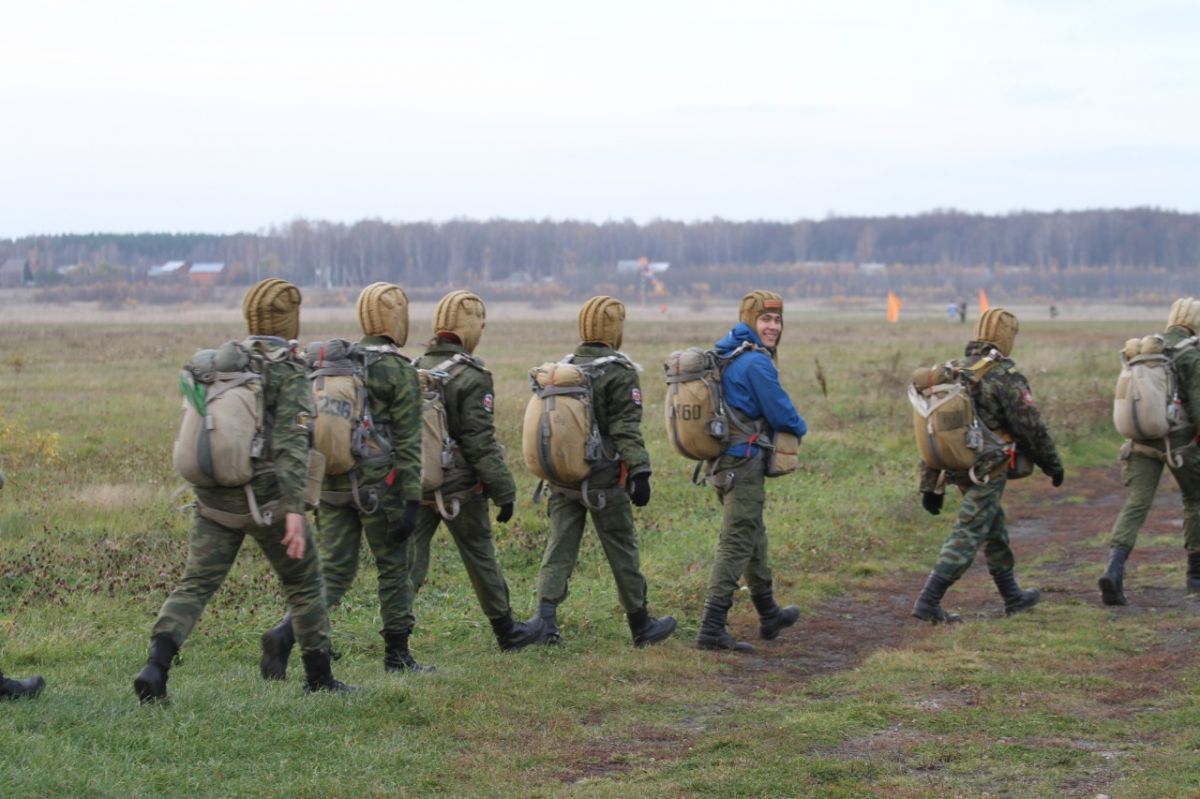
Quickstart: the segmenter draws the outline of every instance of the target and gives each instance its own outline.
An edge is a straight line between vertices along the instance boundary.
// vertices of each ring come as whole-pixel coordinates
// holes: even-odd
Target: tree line
[[[1159,275],[1168,285],[1192,285],[1200,266],[1200,215],[1148,208],[1062,212],[1017,212],[993,216],[941,210],[913,216],[853,217],[790,221],[611,221],[600,223],[573,221],[465,220],[399,223],[368,219],[350,224],[301,219],[253,233],[220,235],[199,233],[67,234],[0,240],[0,258],[29,257],[37,283],[63,282],[60,266],[76,266],[83,280],[142,280],[150,267],[171,260],[226,262],[225,282],[243,283],[274,274],[308,286],[359,286],[382,279],[416,289],[472,284],[552,285],[569,294],[588,290],[597,285],[627,286],[639,277],[615,273],[618,260],[643,258],[672,264],[662,280],[672,295],[723,292],[770,278],[777,285],[820,296],[877,294],[880,288],[942,294],[1007,282],[1034,296],[1059,296],[1114,292],[1122,296],[1144,290],[1147,274]]]

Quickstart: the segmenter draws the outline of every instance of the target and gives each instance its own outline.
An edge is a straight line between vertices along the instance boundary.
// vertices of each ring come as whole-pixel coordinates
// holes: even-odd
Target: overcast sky
[[[256,230],[301,216],[349,222],[364,218],[404,221],[468,218],[636,219],[791,219],[846,215],[909,214],[947,206],[973,212],[1151,206],[1200,212],[1200,3],[1042,0],[777,2],[770,1],[420,2],[45,1],[5,4],[0,62],[0,238],[36,233]]]

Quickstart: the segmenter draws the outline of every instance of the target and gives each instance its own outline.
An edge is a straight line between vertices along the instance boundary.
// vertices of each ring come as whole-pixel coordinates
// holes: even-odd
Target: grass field
[[[129,314],[77,321],[48,310],[46,322],[0,322],[0,463],[10,478],[0,497],[0,667],[13,676],[43,673],[49,686],[39,700],[0,705],[0,797],[255,796],[267,797],[458,796],[1186,797],[1200,795],[1200,671],[1191,657],[1200,641],[1198,608],[1184,599],[1179,496],[1169,479],[1134,557],[1127,610],[1102,609],[1094,586],[1105,557],[1104,537],[1122,498],[1113,458],[1120,442],[1108,421],[1117,350],[1127,337],[1157,330],[1162,320],[1025,322],[1014,350],[1065,457],[1067,481],[1056,491],[1042,474],[1011,487],[1007,504],[1021,582],[1044,588],[1043,605],[1008,620],[980,562],[946,597],[967,619],[952,630],[921,625],[907,614],[958,507],[932,518],[920,509],[905,381],[914,367],[958,355],[971,329],[931,317],[890,326],[861,316],[814,313],[789,315],[780,354],[785,384],[809,425],[799,473],[770,483],[767,518],[778,598],[802,606],[802,623],[746,658],[692,649],[719,522],[714,496],[689,484],[692,465],[669,451],[663,427],[661,364],[671,349],[714,341],[729,325],[718,321],[631,322],[625,348],[644,366],[645,433],[654,466],[653,501],[636,513],[652,611],[681,620],[675,639],[649,650],[633,650],[602,552],[589,534],[560,619],[567,645],[507,655],[498,651],[447,534],[439,533],[412,643],[417,659],[439,667],[433,676],[383,674],[373,566],[364,561],[359,580],[333,615],[337,677],[365,688],[355,696],[302,696],[298,677],[270,685],[257,677],[258,635],[283,609],[274,576],[251,543],[208,609],[170,675],[171,706],[139,707],[131,689],[156,612],[183,569],[188,523],[168,454],[178,418],[177,369],[194,349],[241,335],[236,317],[184,327],[132,321]],[[517,615],[529,615],[547,522],[519,456],[527,368],[573,348],[576,325],[567,313],[549,320],[490,323],[479,351],[497,377],[496,419],[522,494],[514,521],[494,531]],[[355,334],[351,308],[344,321],[302,326],[305,340]],[[756,623],[748,596],[739,596],[731,618],[735,631],[752,640]],[[817,358],[828,385],[825,397],[815,378]],[[420,333],[405,351],[419,355]]]

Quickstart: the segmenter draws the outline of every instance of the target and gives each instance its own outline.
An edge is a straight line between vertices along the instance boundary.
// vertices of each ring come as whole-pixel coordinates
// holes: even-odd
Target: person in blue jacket
[[[711,478],[723,506],[723,521],[715,559],[707,587],[703,616],[696,644],[699,649],[749,652],[753,646],[735,640],[726,629],[727,617],[740,579],[744,576],[760,619],[759,637],[770,641],[798,620],[800,610],[796,606],[779,607],[773,596],[773,576],[767,559],[767,536],[763,518],[767,450],[776,431],[789,432],[800,438],[806,434],[808,428],[780,383],[774,355],[783,330],[783,299],[776,293],[756,289],[741,299],[738,324],[716,343],[717,355],[726,360],[721,383],[730,422],[730,442],[724,453],[715,461]]]

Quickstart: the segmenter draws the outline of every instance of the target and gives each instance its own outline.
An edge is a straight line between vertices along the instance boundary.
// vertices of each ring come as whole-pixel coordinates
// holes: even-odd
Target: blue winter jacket
[[[780,383],[776,367],[767,350],[752,350],[743,353],[727,364],[722,373],[722,386],[725,402],[753,421],[765,419],[770,433],[777,431],[791,432],[800,438],[807,433],[807,426]],[[750,342],[762,348],[761,339],[749,325],[740,322],[715,344],[716,351],[723,356],[728,355],[744,342]],[[757,454],[759,447],[742,443],[731,445],[724,454],[738,457],[749,457]]]

